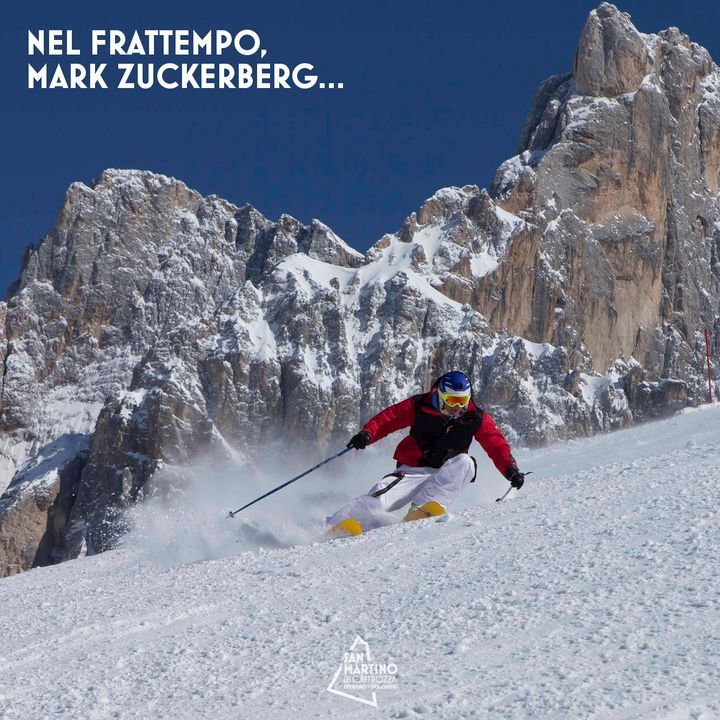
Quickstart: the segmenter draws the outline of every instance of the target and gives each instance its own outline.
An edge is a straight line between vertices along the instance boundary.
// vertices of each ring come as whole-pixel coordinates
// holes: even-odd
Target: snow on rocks
[[[43,565],[78,556],[78,551],[66,554],[65,541],[66,533],[70,531],[68,520],[78,486],[81,471],[88,454],[90,439],[90,434],[65,433],[38,450],[34,456],[20,467],[6,491],[0,498],[0,575],[10,575],[34,566]]]

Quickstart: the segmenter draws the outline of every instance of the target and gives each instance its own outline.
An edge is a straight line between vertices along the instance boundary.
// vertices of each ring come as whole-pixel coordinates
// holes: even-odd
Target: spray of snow
[[[352,451],[254,505],[233,518],[228,518],[228,512],[234,510],[311,467],[322,459],[309,452],[299,453],[276,452],[260,467],[241,462],[219,462],[217,458],[204,457],[189,468],[165,466],[154,476],[149,499],[133,508],[129,514],[132,529],[122,542],[125,547],[139,550],[146,559],[165,567],[206,560],[231,557],[244,550],[278,548],[312,543],[325,538],[325,518],[356,496],[366,493],[373,484],[395,468],[391,457],[396,443],[404,434],[400,432],[361,452]],[[507,484],[476,444],[473,452],[478,462],[478,480],[457,502],[453,510],[492,502]],[[389,525],[400,521],[405,511],[400,510],[393,513],[385,513],[381,519],[382,524]]]
[[[299,504],[295,498],[292,506],[281,507],[279,499],[273,496],[255,505],[251,511],[230,519],[228,513],[286,480],[270,464],[262,471],[249,465],[226,462],[220,464],[207,457],[200,459],[187,469],[165,465],[154,477],[147,501],[136,506],[130,511],[131,528],[123,543],[126,547],[140,550],[146,559],[166,567],[199,561],[229,557],[241,551],[257,548],[274,548],[304,543],[314,539],[308,533],[308,518],[299,511]],[[287,490],[286,499],[291,496]]]

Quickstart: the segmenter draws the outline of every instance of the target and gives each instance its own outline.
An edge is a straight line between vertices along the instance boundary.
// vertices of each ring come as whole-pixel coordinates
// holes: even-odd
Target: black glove
[[[368,432],[363,430],[354,435],[351,439],[347,444],[346,447],[361,450],[366,448],[370,442],[371,438]]]
[[[521,473],[516,466],[510,466],[505,472],[505,477],[510,483],[512,487],[519,490],[524,484],[525,473]]]

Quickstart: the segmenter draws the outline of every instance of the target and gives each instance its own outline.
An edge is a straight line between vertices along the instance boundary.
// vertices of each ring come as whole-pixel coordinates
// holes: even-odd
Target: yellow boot
[[[362,526],[355,518],[348,518],[334,525],[329,532],[336,537],[357,536],[362,533]]]
[[[443,506],[434,501],[430,501],[419,507],[412,503],[411,506],[403,521],[405,522],[428,518],[436,516],[441,516],[445,514],[445,510]]]

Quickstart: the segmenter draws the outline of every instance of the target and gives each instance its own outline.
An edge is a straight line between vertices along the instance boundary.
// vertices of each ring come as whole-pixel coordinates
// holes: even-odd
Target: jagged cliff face
[[[443,370],[456,366],[471,374],[478,397],[514,441],[534,442],[612,428],[701,400],[703,391],[702,325],[710,328],[716,353],[720,348],[720,217],[718,208],[720,107],[718,72],[707,53],[675,30],[641,36],[616,8],[605,4],[591,14],[581,36],[572,76],[554,76],[540,86],[522,135],[520,154],[501,165],[490,193],[473,186],[440,190],[394,234],[385,236],[363,257],[318,220],[307,226],[286,215],[273,223],[249,206],[239,208],[215,196],[204,198],[177,180],[138,171],[107,171],[90,187],[77,183],[70,187],[53,232],[25,256],[21,279],[7,303],[0,305],[3,381],[0,403],[0,489],[11,482],[0,502],[0,574],[105,549],[116,539],[125,506],[141,498],[160,468],[185,464],[203,450],[251,460],[277,437],[318,449],[345,438],[376,410],[421,389]]]
[[[515,332],[572,348],[583,342],[597,370],[604,372],[619,356],[632,357],[660,377],[699,377],[703,354],[702,327],[708,326],[717,342],[717,300],[720,289],[720,206],[717,201],[720,178],[720,75],[708,53],[674,28],[655,35],[640,35],[625,15],[605,3],[591,13],[581,35],[572,75],[551,78],[540,87],[521,140],[520,155],[500,166],[492,194],[501,205],[536,226],[522,257],[488,280],[478,306],[493,321],[510,326]],[[492,297],[509,291],[516,301],[504,305]]]

